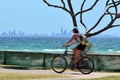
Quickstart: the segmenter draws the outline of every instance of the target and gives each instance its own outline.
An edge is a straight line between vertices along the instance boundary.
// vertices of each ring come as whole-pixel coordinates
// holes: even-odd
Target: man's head
[[[72,32],[73,30],[73,33],[79,33],[78,29],[77,28],[73,28]]]

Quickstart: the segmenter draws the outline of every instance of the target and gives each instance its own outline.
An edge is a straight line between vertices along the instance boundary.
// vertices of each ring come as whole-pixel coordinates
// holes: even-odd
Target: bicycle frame
[[[78,57],[83,57],[88,56],[86,55],[87,51],[83,50],[80,52],[80,56]],[[67,55],[68,55],[68,52],[72,52],[74,55],[74,51],[68,51],[68,45],[67,47],[66,45],[64,54]]]
[[[74,63],[72,58],[74,57],[72,56],[70,58],[68,52],[72,52],[73,54],[72,55],[74,55],[74,51],[68,51],[68,46],[66,46],[65,49],[64,56],[68,56],[70,59],[70,65],[72,66],[76,64],[78,64],[76,63],[78,62]],[[81,52],[79,56],[79,60],[80,59],[84,57],[87,56],[85,51],[84,50],[82,51]]]

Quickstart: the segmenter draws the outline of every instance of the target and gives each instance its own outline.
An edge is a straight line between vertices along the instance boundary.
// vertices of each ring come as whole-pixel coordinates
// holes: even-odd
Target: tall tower
[[[63,28],[61,26],[61,35],[63,35]]]

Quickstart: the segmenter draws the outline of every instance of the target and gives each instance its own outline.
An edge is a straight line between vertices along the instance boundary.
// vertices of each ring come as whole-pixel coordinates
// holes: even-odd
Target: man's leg
[[[74,60],[74,65],[73,69],[76,69],[77,68],[77,64],[81,50],[76,49],[74,53],[74,58],[73,62]]]

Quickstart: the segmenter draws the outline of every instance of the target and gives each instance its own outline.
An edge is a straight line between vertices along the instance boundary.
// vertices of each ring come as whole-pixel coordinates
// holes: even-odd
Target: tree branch
[[[94,26],[90,29],[89,29],[87,33],[88,33],[97,27],[97,26],[101,21],[104,17],[105,16],[105,12],[99,19]]]
[[[76,18],[74,14],[74,12],[71,2],[71,0],[67,0],[68,6],[70,10],[71,13],[70,14],[72,18],[74,26],[75,27],[77,27],[77,23]]]
[[[82,13],[92,10],[95,6],[99,0],[96,0],[93,5],[89,8],[85,10],[77,12],[75,15],[76,16],[80,14],[81,13]]]
[[[74,15],[74,11],[72,7],[71,0],[67,0],[68,6],[72,14],[73,17]]]
[[[116,17],[116,18],[120,18],[120,13],[118,13]]]
[[[115,2],[114,0],[115,4],[117,3],[120,3],[120,0]],[[114,3],[112,3],[107,4],[110,5]],[[109,0],[109,1],[110,1],[111,0]]]
[[[115,12],[116,16],[115,14],[116,17],[118,13],[116,2],[115,4],[114,0],[112,0],[113,5],[115,9]]]
[[[117,7],[120,3],[120,1],[116,1],[116,2],[113,0],[112,1],[112,3],[109,3],[110,0],[108,0],[105,7],[106,13],[108,13],[112,15],[116,16],[117,13],[118,15],[118,7]],[[111,8],[115,8],[115,12],[113,13],[109,11]]]
[[[64,0],[61,0],[62,3],[64,8],[65,8],[65,4]]]
[[[112,1],[113,1],[113,3],[108,4],[110,0],[109,0],[106,2],[105,10],[107,11],[99,19],[97,22],[91,29],[89,29],[89,31],[87,33],[88,33],[97,27],[98,24],[101,22],[101,21],[107,13],[107,15],[110,15],[111,16],[111,20],[113,20],[113,16],[112,13],[110,13],[108,10],[113,7],[116,7],[116,10],[117,8],[115,4],[116,2],[113,1],[113,0]],[[114,6],[110,6],[110,7],[108,7],[108,9],[107,9],[107,7],[108,5],[112,5],[114,3]],[[115,13],[117,13],[117,9]],[[106,9],[107,9],[107,10]]]
[[[116,25],[112,25],[112,27],[120,27],[120,24]]]
[[[87,27],[83,21],[83,13],[80,13],[80,22],[83,26],[84,27],[86,32],[87,32]],[[80,12],[81,11],[82,12],[84,5],[86,1],[87,0],[84,0],[81,6]]]
[[[70,14],[70,12],[66,7],[65,9],[65,4],[63,0],[60,1],[63,3],[63,7],[61,6],[50,4],[47,0],[43,0],[45,4],[46,3],[48,6],[52,7],[59,8],[64,10]]]
[[[120,11],[119,13],[120,8],[119,10],[120,4],[120,0],[107,0],[105,6],[105,12],[104,12],[93,26],[93,27],[88,30],[86,25],[83,19],[84,19],[84,18],[83,14],[88,12],[92,10],[97,4],[99,0],[95,0],[93,4],[89,7],[86,9],[84,9],[85,4],[87,0],[81,0],[82,4],[80,7],[80,12],[79,10],[76,14],[74,11],[73,6],[71,0],[66,0],[66,3],[65,0],[61,0],[62,5],[61,6],[52,4],[49,3],[48,0],[43,0],[45,4],[46,4],[51,7],[58,8],[63,10],[70,14],[71,17],[73,22],[74,27],[77,27],[77,22],[76,18],[79,14],[80,16],[80,25],[81,23],[83,28],[84,27],[86,31],[86,34],[84,34],[88,37],[90,37],[96,35],[109,29],[115,27],[120,27],[120,24],[115,24],[114,22],[118,19],[120,19]],[[111,20],[108,25],[101,29],[97,31],[92,33],[93,29],[94,31],[97,26],[98,28],[98,26],[104,17],[108,15],[109,17],[110,15],[110,20]],[[66,8],[66,5],[68,5],[68,8]]]
[[[115,22],[116,18],[114,18],[108,25],[100,30],[93,33],[89,33],[85,34],[88,38],[89,37],[96,35],[109,29],[114,27],[116,26],[111,25]]]
[[[100,18],[96,24],[94,24],[96,25],[92,27],[86,34],[87,37],[90,37],[96,35],[109,29],[115,27],[120,27],[120,24],[116,25],[113,25],[116,20],[120,18],[120,13],[118,13],[118,7],[116,7],[120,5],[120,0],[115,2],[116,1],[112,0],[112,3],[108,3],[111,1],[109,0],[106,2],[105,10],[107,11],[100,17]],[[108,16],[108,13],[111,17],[111,22],[105,27],[93,33],[90,33],[90,31],[94,29],[96,27],[97,27],[98,24],[107,13]],[[112,8],[114,8],[115,12],[112,12],[108,11]],[[114,17],[113,18],[113,16],[114,16]]]

